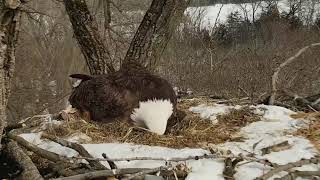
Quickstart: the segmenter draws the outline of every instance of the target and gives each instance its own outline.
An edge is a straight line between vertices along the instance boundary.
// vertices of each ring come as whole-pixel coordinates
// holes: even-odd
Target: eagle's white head
[[[172,114],[173,112],[173,106],[170,100],[164,100],[155,99],[146,101],[142,102],[139,102],[139,108],[135,108],[132,113],[130,117],[134,122],[134,124],[140,127],[145,128],[149,131],[150,131],[159,135],[163,135],[165,133],[167,125],[168,120]]]

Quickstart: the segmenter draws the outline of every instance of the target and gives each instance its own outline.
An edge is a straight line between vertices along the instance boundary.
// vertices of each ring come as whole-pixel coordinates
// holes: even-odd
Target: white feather
[[[75,88],[79,86],[82,81],[83,80],[77,79],[76,81],[72,83],[73,88]]]
[[[139,102],[139,108],[135,108],[132,113],[130,117],[134,122],[137,126],[145,125],[148,130],[152,132],[157,134],[162,135],[164,134],[166,129],[168,120],[173,112],[173,106],[170,100],[165,100],[153,99],[155,100],[150,100],[143,102]]]

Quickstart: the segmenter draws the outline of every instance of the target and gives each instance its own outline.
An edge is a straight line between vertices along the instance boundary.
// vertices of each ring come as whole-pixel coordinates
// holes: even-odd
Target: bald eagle
[[[86,119],[108,123],[117,120],[127,121],[133,124],[155,133],[160,134],[164,134],[167,124],[168,119],[176,114],[176,108],[177,100],[174,89],[169,82],[159,76],[151,74],[143,67],[139,64],[134,62],[129,62],[122,67],[119,71],[110,74],[93,76],[81,74],[74,74],[70,75],[71,78],[75,78],[81,80],[80,84],[74,88],[69,98],[69,101],[73,108],[79,110]]]

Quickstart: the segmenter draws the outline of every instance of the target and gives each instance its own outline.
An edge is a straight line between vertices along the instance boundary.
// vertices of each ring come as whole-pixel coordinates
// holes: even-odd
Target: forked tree
[[[151,70],[155,67],[157,62],[165,48],[171,36],[178,24],[190,0],[153,0],[131,42],[124,59],[122,62],[125,63],[129,61],[138,61]],[[110,56],[107,49],[103,43],[99,34],[96,21],[89,11],[85,1],[81,0],[64,0],[65,6],[74,30],[74,34],[76,38],[87,63],[89,70],[92,75],[109,73],[115,71]]]

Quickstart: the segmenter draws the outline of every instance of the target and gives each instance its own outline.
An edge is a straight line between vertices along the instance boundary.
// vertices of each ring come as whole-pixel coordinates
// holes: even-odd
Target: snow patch
[[[200,117],[205,119],[209,119],[213,121],[215,121],[218,115],[225,114],[229,112],[231,108],[238,109],[242,107],[240,106],[230,106],[222,104],[217,104],[210,106],[204,105],[206,104],[201,104],[201,105],[189,108],[189,111],[200,114]]]

